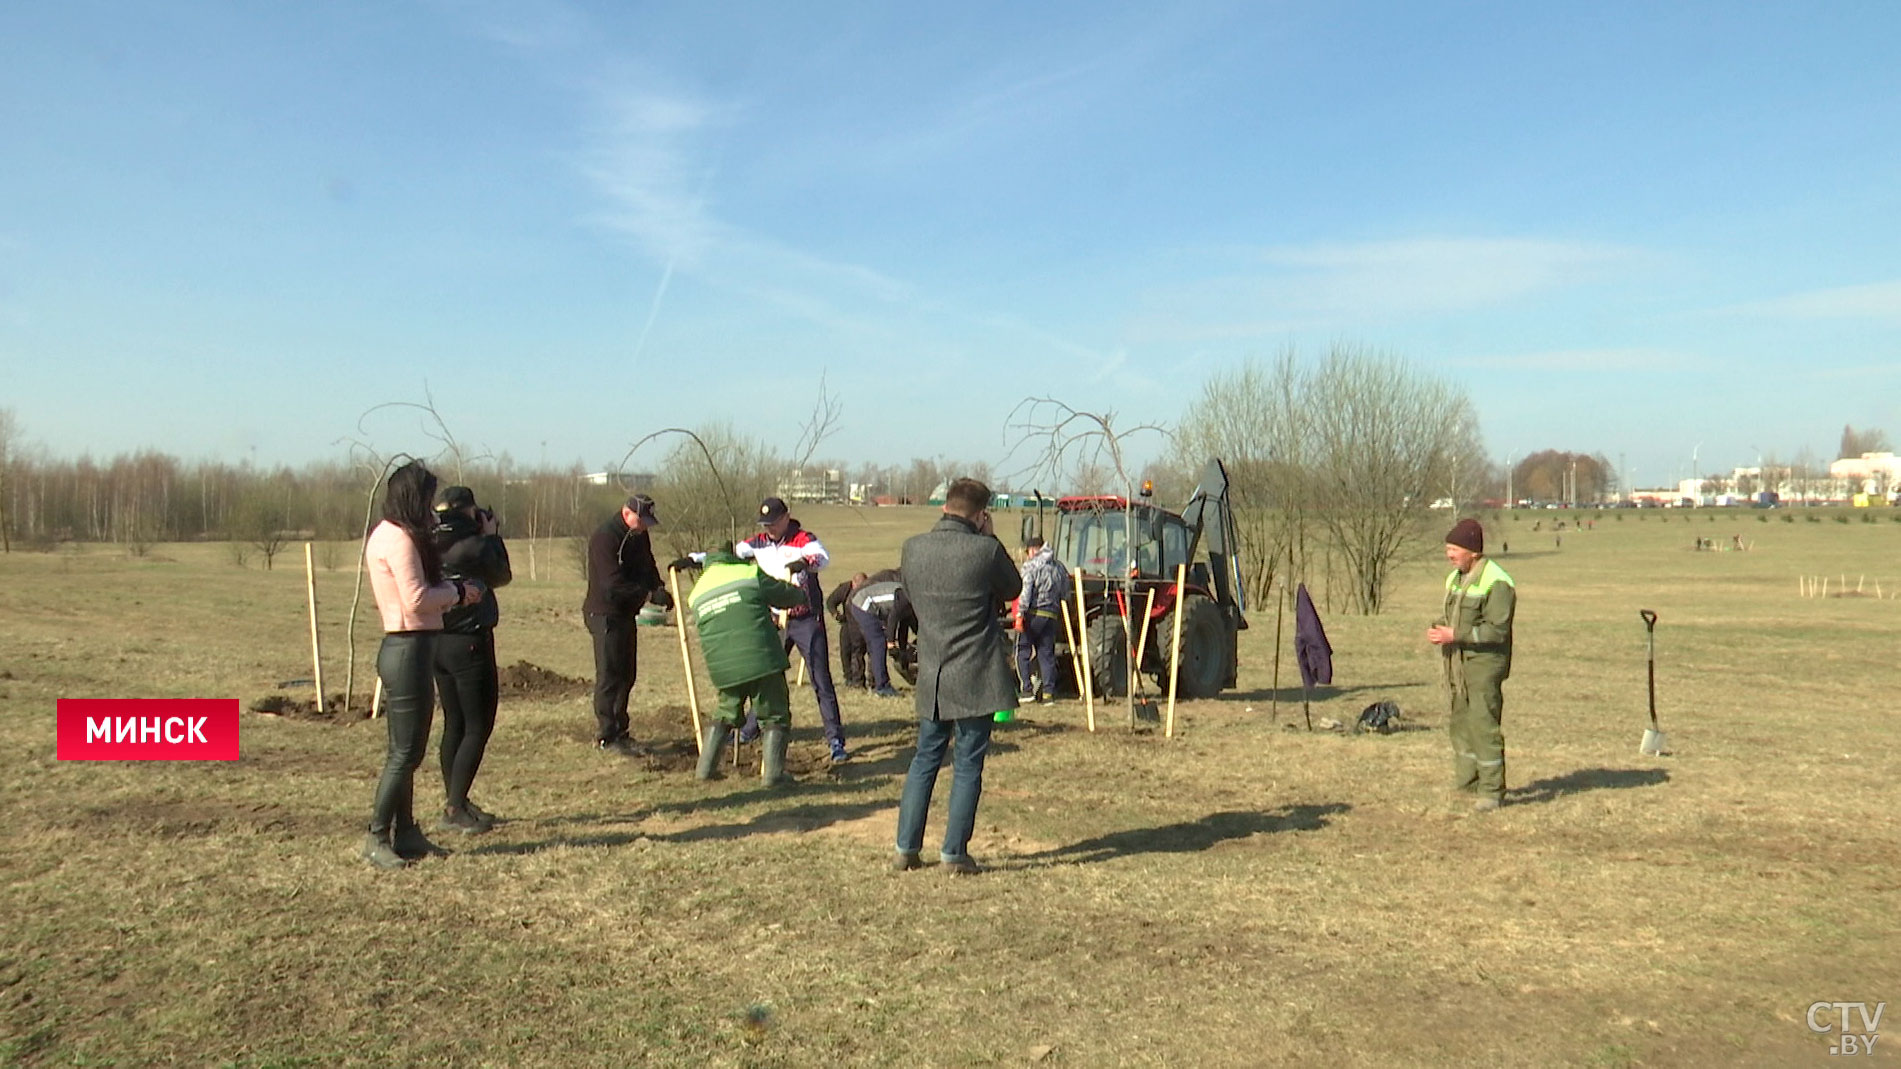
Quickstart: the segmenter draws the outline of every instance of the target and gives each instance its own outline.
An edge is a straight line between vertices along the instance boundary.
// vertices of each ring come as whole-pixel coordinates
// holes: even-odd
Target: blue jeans
[[[944,861],[966,860],[982,788],[982,775],[994,724],[991,716],[979,716],[948,721],[920,720],[917,747],[901,796],[896,845],[897,851],[913,855],[921,849],[926,818],[937,775],[954,735],[953,774],[944,838],[939,857]]]
[[[887,638],[883,620],[873,613],[852,605],[848,607],[852,617],[858,625],[865,641],[872,689],[890,689],[888,661]]]
[[[1023,693],[1038,691],[1036,680],[1031,671],[1032,655],[1041,666],[1042,679],[1040,693],[1055,697],[1058,678],[1055,652],[1056,636],[1061,624],[1055,618],[1036,616],[1025,616],[1022,630],[1016,634],[1016,652],[1019,680]]]

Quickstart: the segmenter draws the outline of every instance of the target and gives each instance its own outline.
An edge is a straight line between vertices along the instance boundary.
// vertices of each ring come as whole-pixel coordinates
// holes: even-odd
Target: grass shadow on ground
[[[1185,853],[1205,851],[1223,842],[1268,833],[1321,830],[1331,822],[1327,818],[1349,811],[1352,807],[1346,803],[1288,805],[1269,811],[1229,811],[1213,813],[1195,821],[1115,832],[1049,850],[1023,855],[1023,860],[1047,859],[1050,863],[1083,864],[1105,861],[1118,857],[1148,853]]]
[[[1307,694],[1311,701],[1318,702],[1370,691],[1397,690],[1422,687],[1426,684],[1416,681],[1384,684],[1369,684],[1350,687],[1337,687],[1329,685],[1316,686]],[[1282,703],[1298,703],[1304,694],[1298,685],[1276,689],[1271,688],[1226,692],[1221,696],[1223,700],[1268,701],[1278,701]]]
[[[842,822],[861,819],[896,806],[897,798],[893,796],[849,802],[816,803],[771,810],[742,823],[711,825],[653,836],[656,840],[679,843],[736,839],[751,835],[784,832],[807,832]]]
[[[1507,791],[1507,801],[1513,805],[1544,804],[1564,796],[1591,790],[1635,788],[1662,785],[1670,780],[1669,771],[1661,769],[1613,769],[1600,767],[1580,770],[1536,781]]]

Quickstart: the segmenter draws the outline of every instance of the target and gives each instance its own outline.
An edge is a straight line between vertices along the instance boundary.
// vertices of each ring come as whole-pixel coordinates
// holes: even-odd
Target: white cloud
[[[1333,242],[1180,253],[1175,259],[1187,263],[1220,263],[1224,271],[1148,293],[1130,323],[1131,336],[1152,343],[1198,343],[1269,339],[1362,329],[1369,320],[1407,316],[1456,314],[1510,304],[1553,291],[1595,283],[1642,266],[1654,255],[1635,248],[1599,243],[1533,239],[1436,237],[1369,242]]]
[[[1450,366],[1480,370],[1543,373],[1585,373],[1616,374],[1691,371],[1710,368],[1711,362],[1700,356],[1661,348],[1631,347],[1627,348],[1589,348],[1461,357],[1446,361]]]
[[[1542,291],[1586,283],[1606,277],[1612,268],[1633,263],[1643,255],[1634,249],[1605,244],[1531,239],[1421,238],[1368,243],[1325,243],[1265,248],[1259,260],[1278,271],[1261,282],[1289,310],[1308,313],[1369,315],[1456,312],[1506,303]]]
[[[1766,301],[1736,306],[1725,311],[1748,314],[1803,319],[1868,319],[1901,321],[1901,280],[1805,291]]]

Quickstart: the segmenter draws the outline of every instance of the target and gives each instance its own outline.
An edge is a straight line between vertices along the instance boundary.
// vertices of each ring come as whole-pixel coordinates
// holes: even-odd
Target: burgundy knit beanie
[[[1447,544],[1456,545],[1476,554],[1483,554],[1483,529],[1476,519],[1466,518],[1458,521],[1444,538]]]

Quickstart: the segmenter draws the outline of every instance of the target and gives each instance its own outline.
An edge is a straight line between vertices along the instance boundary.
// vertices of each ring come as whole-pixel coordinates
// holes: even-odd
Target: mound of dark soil
[[[308,720],[331,721],[341,718],[343,710],[343,695],[337,694],[331,695],[320,711],[314,699],[298,699],[280,693],[266,696],[251,702],[247,708],[250,712]]]
[[[589,681],[565,676],[529,662],[522,660],[499,670],[500,689],[505,696],[554,699],[575,697],[591,693],[592,685]]]

